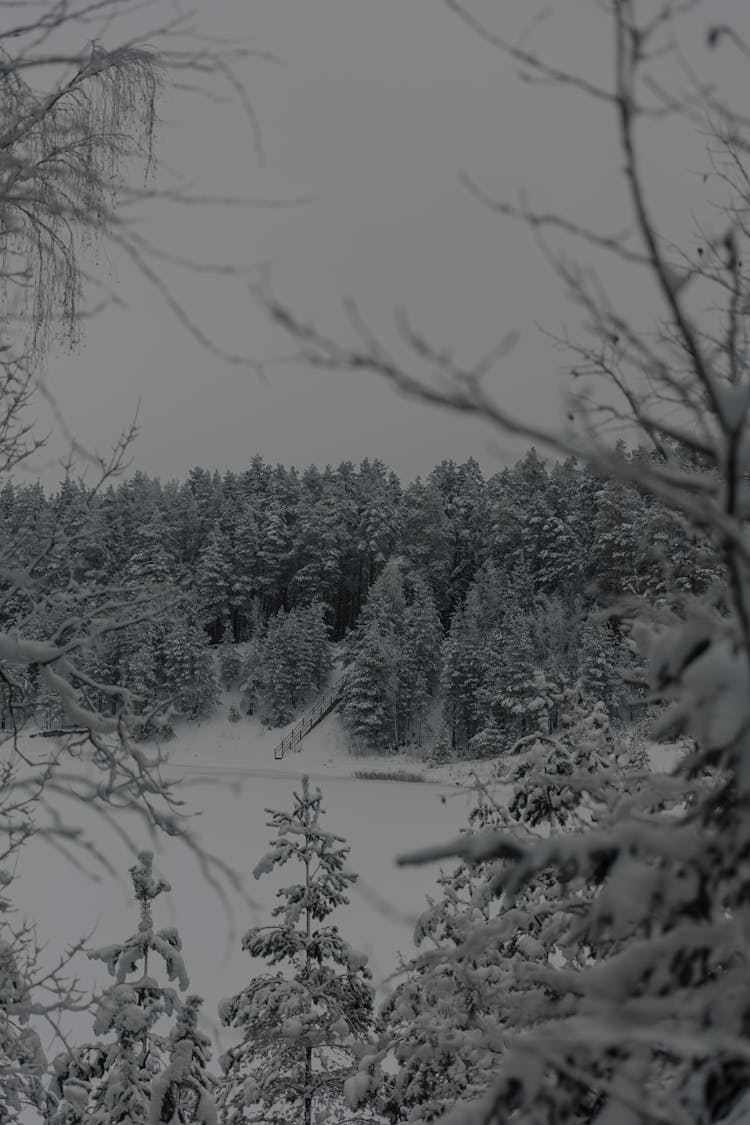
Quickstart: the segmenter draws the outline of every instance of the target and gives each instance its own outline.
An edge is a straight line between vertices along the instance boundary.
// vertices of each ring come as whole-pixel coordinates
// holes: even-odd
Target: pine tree
[[[208,1074],[207,1065],[210,1058],[210,1040],[197,1026],[198,1012],[203,1000],[195,995],[188,995],[179,1011],[175,1025],[169,1035],[169,1061],[167,1067],[152,1082],[150,1109],[150,1125],[217,1125],[217,1110],[214,1095],[215,1080]]]
[[[352,1040],[366,1038],[373,1032],[373,991],[365,957],[352,949],[329,919],[335,910],[349,903],[348,891],[357,877],[344,866],[349,850],[344,840],[321,827],[322,799],[320,789],[312,790],[305,776],[291,812],[270,810],[269,827],[275,830],[272,849],[253,870],[256,878],[292,861],[302,873],[301,881],[278,890],[272,924],[250,928],[241,944],[252,957],[262,958],[275,971],[254,977],[241,992],[220,1004],[221,1022],[240,1031],[242,1041],[221,1059],[226,1078],[219,1096],[225,1125],[235,1125],[260,1119],[272,1125],[295,1122],[304,1125],[332,1116],[335,1121],[346,1113],[343,1086],[353,1069]]]
[[[227,633],[219,650],[219,661],[220,679],[225,688],[231,689],[240,681],[242,670],[242,657],[237,648],[230,640]]]
[[[592,525],[593,538],[588,571],[601,597],[618,597],[625,593],[641,593],[644,586],[644,577],[648,569],[645,564],[647,523],[647,511],[644,500],[629,484],[614,479],[602,482],[596,494]],[[630,460],[621,442],[617,448],[624,461]]]
[[[202,547],[196,568],[195,577],[196,596],[199,618],[208,630],[213,640],[218,641],[228,628],[231,616],[231,596],[232,586],[231,563],[231,549],[227,538],[219,528],[215,526]]]
[[[300,682],[300,655],[301,639],[299,621],[295,610],[287,612],[281,609],[269,620],[261,651],[262,691],[265,713],[265,720],[270,727],[282,726],[289,722],[303,695]]]
[[[479,699],[487,713],[506,734],[510,741],[526,732],[530,726],[546,725],[547,708],[544,695],[540,689],[531,640],[531,630],[527,617],[519,611],[511,611],[505,616],[502,626],[489,637],[484,656],[488,670],[485,683],[479,693]]]
[[[388,746],[399,748],[403,732],[403,694],[400,676],[403,653],[403,632],[406,603],[400,560],[392,559],[387,564],[373,586],[357,627],[348,639],[348,652],[351,666],[341,710],[345,724],[354,738],[369,746],[383,749]]]
[[[450,610],[449,581],[452,564],[452,547],[449,521],[445,512],[440,494],[433,484],[424,485],[418,477],[404,492],[401,507],[399,552],[426,581],[431,591],[442,617],[446,622]]]
[[[383,634],[377,621],[358,631],[350,650],[355,654],[348,675],[341,710],[343,722],[353,739],[365,746],[382,750],[398,745],[398,717],[393,711],[398,692],[398,671],[399,647],[394,630],[389,629]]]
[[[293,584],[296,593],[303,602],[310,602],[317,598],[326,600],[333,604],[341,581],[343,560],[346,548],[346,524],[342,518],[341,497],[329,481],[319,497],[313,503],[308,496],[301,501],[295,543],[300,559],[300,564],[295,574]]]
[[[326,622],[326,606],[318,600],[313,600],[312,604],[296,609],[300,632],[299,665],[299,692],[303,699],[321,689],[326,678],[332,667],[331,651],[329,637],[329,628]]]
[[[443,509],[448,520],[451,555],[448,600],[449,605],[456,606],[463,601],[485,556],[486,529],[488,518],[486,487],[480,468],[475,459],[471,458],[458,466],[452,461],[443,461],[432,471],[427,479],[427,485],[435,487],[441,497]]]
[[[142,851],[130,872],[140,917],[137,931],[123,941],[91,952],[90,957],[105,964],[115,981],[100,997],[94,1021],[94,1034],[113,1038],[79,1049],[68,1067],[59,1066],[49,1090],[53,1109],[52,1118],[56,1123],[79,1120],[88,1125],[154,1125],[151,1113],[152,1083],[166,1066],[163,1037],[156,1028],[160,1020],[180,1011],[180,1001],[175,988],[159,984],[154,974],[154,957],[163,961],[169,983],[174,981],[182,991],[189,987],[178,933],[174,928],[154,929],[153,903],[162,893],[171,889],[167,881],[153,877],[153,852]],[[213,1125],[208,1118],[202,1125]]]
[[[232,536],[230,555],[230,578],[229,600],[234,624],[233,639],[237,641],[248,639],[253,626],[256,600],[260,591],[258,575],[259,530],[257,513],[251,502],[241,499],[233,515]]]
[[[501,984],[501,953],[489,937],[489,924],[498,911],[490,896],[481,892],[485,874],[461,864],[450,872],[442,872],[436,881],[443,896],[428,899],[428,909],[420,915],[413,937],[418,950],[404,977],[381,1009],[384,1026],[379,1056],[393,1058],[397,1068],[389,1067],[365,1089],[380,1111],[396,1119],[430,1122],[450,1109],[458,1099],[474,1100],[488,1087],[501,1049],[502,1003],[498,1003]],[[488,936],[479,950],[468,945],[470,935],[487,930]]]
[[[483,645],[478,623],[468,607],[462,607],[454,613],[444,645],[441,678],[445,720],[451,731],[452,744],[460,752],[465,752],[470,741],[477,732],[480,709],[479,695],[485,678],[486,670],[483,658]]]
[[[242,704],[246,714],[251,715],[255,712],[263,685],[263,647],[262,638],[259,634],[255,634],[245,647],[239,681],[240,685]]]
[[[169,697],[176,711],[187,718],[195,719],[210,713],[220,697],[213,657],[206,634],[188,614],[174,622],[166,633],[159,646],[159,657],[161,677],[160,689],[163,697]]]
[[[400,679],[404,698],[403,711],[403,720],[407,733],[411,733],[419,746],[422,740],[422,727],[430,700],[436,687],[440,670],[443,633],[438,612],[427,584],[417,573],[409,576],[410,598],[404,617]]]
[[[132,589],[142,593],[145,589],[162,590],[171,590],[175,577],[175,560],[170,554],[165,543],[166,534],[163,516],[155,511],[150,522],[140,525],[134,533],[133,540],[134,549],[125,567],[124,574],[125,583]]]
[[[579,674],[585,694],[593,702],[602,701],[611,717],[616,717],[626,696],[625,686],[623,682],[623,669],[626,662],[626,652],[607,622],[595,617],[589,617],[584,624],[581,637],[581,654]]]
[[[393,553],[398,537],[397,509],[392,491],[389,487],[385,465],[379,460],[372,462],[365,460],[359,465],[358,482],[359,502],[357,544],[360,555],[362,569],[368,588],[373,585],[376,577]]]
[[[290,502],[284,482],[276,478],[272,495],[262,511],[258,554],[259,576],[259,587],[262,591],[266,614],[274,613],[282,606],[288,605],[288,585],[291,575],[293,552],[292,526],[294,506]]]

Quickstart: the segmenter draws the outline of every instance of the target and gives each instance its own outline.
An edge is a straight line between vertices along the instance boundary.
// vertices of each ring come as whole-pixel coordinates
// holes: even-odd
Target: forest
[[[341,710],[354,743],[381,750],[430,744],[471,757],[491,756],[546,716],[548,728],[555,726],[559,691],[578,682],[587,698],[604,703],[612,719],[632,720],[640,708],[644,680],[612,608],[625,598],[659,607],[680,593],[701,594],[720,576],[720,558],[708,539],[698,537],[670,507],[644,497],[634,487],[602,478],[572,459],[548,464],[532,447],[522,459],[485,480],[476,462],[444,462],[406,487],[379,461],[299,471],[253,458],[247,471],[220,475],[196,467],[185,482],[162,482],[140,473],[96,493],[70,478],[48,495],[39,484],[5,484],[0,494],[0,533],[36,582],[44,607],[58,589],[70,589],[84,616],[118,598],[148,594],[164,609],[158,618],[127,625],[91,645],[83,669],[97,681],[126,687],[143,736],[165,735],[176,717],[199,718],[217,706],[220,687],[241,687],[245,715],[261,711],[269,725],[282,726],[325,684],[335,653],[351,669]],[[54,728],[63,722],[58,702],[30,677],[25,694],[12,697],[15,710]],[[75,640],[69,600],[35,616],[36,636]],[[2,628],[12,630],[26,610],[23,598],[7,581],[0,609]],[[620,446],[620,455],[631,464],[647,454]],[[106,709],[107,700],[95,694],[91,706]]]
[[[485,152],[458,183],[490,222],[525,233],[571,313],[563,328],[543,329],[545,398],[561,353],[570,380],[559,425],[511,395],[517,324],[499,324],[505,296],[457,281],[458,300],[490,310],[493,343],[433,336],[426,308],[455,267],[450,242],[441,259],[424,243],[426,289],[409,308],[394,299],[388,329],[364,288],[327,313],[318,258],[310,287],[272,269],[278,225],[238,259],[246,216],[279,212],[293,231],[292,209],[310,201],[297,179],[264,180],[266,149],[248,78],[279,59],[254,38],[255,21],[280,5],[240,5],[250,38],[222,36],[219,3],[184,10],[161,0],[8,0],[0,12],[0,1125],[330,1125],[442,1121],[446,1125],[747,1125],[750,1120],[750,257],[750,134],[745,81],[750,50],[745,7],[720,0],[611,0],[578,24],[579,2],[519,13],[514,6],[447,0],[438,6],[457,58],[466,40],[495,62],[490,100],[498,174],[508,172],[511,115],[521,105],[523,150],[552,156],[532,177],[535,195],[496,182]],[[69,421],[54,388],[65,357],[104,314],[127,317],[129,365],[151,303],[191,351],[179,397],[207,364],[265,380],[287,371],[370,381],[524,443],[525,456],[486,479],[475,460],[445,460],[408,485],[377,459],[301,470],[250,460],[224,476],[196,467],[183,482],[130,471],[138,415],[113,442],[81,423],[85,393]],[[372,811],[374,784],[350,759],[398,752],[423,757],[424,774],[385,778],[368,853],[393,872],[426,872],[410,902],[414,941],[395,975],[380,981],[348,935],[367,893],[384,917],[399,913],[350,866],[351,842]],[[342,700],[325,733],[347,732],[337,806],[328,809],[316,776],[269,757],[270,729],[288,724],[336,676],[345,676]],[[265,810],[266,851],[247,847],[258,820],[220,794],[217,839],[240,833],[241,867],[206,845],[184,794],[211,799],[222,744],[244,752],[224,773],[275,799]],[[218,963],[218,917],[242,914],[244,967],[225,998],[191,991],[178,899],[191,901],[198,953]],[[217,170],[242,151],[256,163],[250,195],[246,165],[225,185],[174,166],[175,146],[155,162],[178,102],[183,124],[199,122]],[[425,836],[393,856],[391,806],[415,808],[431,774],[436,809],[458,794],[472,805],[453,835]],[[353,108],[361,74],[335,36],[350,7],[305,1],[317,24],[302,46],[324,78],[329,38],[350,69],[325,118]],[[431,6],[414,1],[409,74],[429,55],[432,96],[443,96],[454,55],[431,56]],[[364,46],[381,80],[399,54],[385,20]],[[79,875],[103,909],[94,943],[70,891]],[[524,279],[526,257],[499,252],[506,299]],[[305,150],[346,176],[349,153],[334,129],[340,164],[314,137]],[[133,922],[119,937],[109,891],[127,886]],[[248,303],[280,344],[254,352]],[[216,210],[232,216],[232,247],[214,255]],[[418,217],[384,192],[405,243]],[[535,142],[540,103],[561,129]],[[261,911],[247,888],[249,874],[274,895]],[[389,170],[429,136],[418,123]],[[447,97],[437,149],[460,118]],[[121,267],[136,280],[132,309],[118,287]],[[179,856],[193,867],[173,888],[166,875]],[[46,419],[66,450],[47,459]],[[334,203],[327,230],[350,248]],[[78,976],[81,962],[99,970],[92,990]],[[480,73],[466,54],[459,89]],[[40,477],[53,465],[61,485],[45,489]],[[407,282],[395,265],[388,300]],[[119,357],[109,340],[101,380]],[[437,299],[431,325],[449,326]],[[295,114],[314,92],[301,83]],[[168,757],[190,741],[190,761]],[[382,170],[373,158],[359,184]]]

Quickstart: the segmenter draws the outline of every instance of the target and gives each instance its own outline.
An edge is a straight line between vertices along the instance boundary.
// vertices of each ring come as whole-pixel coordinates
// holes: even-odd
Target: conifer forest
[[[743,0],[611,0],[606,5],[566,0],[548,10],[470,0],[369,0],[284,6],[127,0],[0,0],[0,1125],[750,1125],[750,114],[750,24]],[[474,122],[460,91],[483,92],[485,61],[495,62],[502,179],[522,149],[546,168],[513,196],[477,172],[454,169],[467,205],[507,232],[502,294],[466,286],[468,311],[497,323],[514,287],[525,294],[535,256],[570,320],[533,326],[547,350],[540,376],[511,321],[487,349],[444,340],[451,230],[442,260],[420,239],[435,173],[426,154],[419,208],[405,204],[416,151],[456,125],[469,153]],[[349,273],[317,264],[312,288],[276,263],[291,237],[310,248],[332,220],[289,171],[295,131],[288,109],[299,95],[328,110],[314,138],[299,126],[300,152],[342,180],[356,134],[374,148],[351,185],[372,178],[405,249],[422,247],[426,277],[413,304],[395,295],[385,322],[370,298],[386,257],[364,198],[356,200],[358,232],[374,226],[361,294],[336,286],[337,313],[326,313],[326,286]],[[115,402],[144,338],[154,350],[152,381],[180,432],[179,473],[160,473],[139,450],[141,416],[118,419],[119,437],[89,420],[84,361],[89,335],[99,380]],[[232,377],[262,413],[261,387],[286,386],[283,427],[239,451],[212,425]],[[393,438],[405,404],[444,425],[420,476],[370,454],[364,440]],[[463,421],[516,451],[453,455]],[[385,128],[394,191],[384,188],[379,114],[396,88],[404,102]],[[274,148],[262,68],[290,134]],[[311,57],[315,81],[285,67],[284,44]],[[268,456],[288,428],[313,456]],[[393,425],[378,426],[371,385],[387,394]],[[433,117],[398,71],[407,55],[414,89],[433,91]],[[191,357],[176,395],[165,356]],[[603,171],[572,189],[572,174],[593,159]],[[206,184],[194,173],[200,149],[219,178]],[[543,103],[555,123],[545,135],[529,125]],[[348,429],[363,446],[356,461],[341,454]],[[311,379],[326,405],[304,417]],[[213,462],[192,449],[214,432]],[[339,243],[355,261],[342,207]],[[115,342],[125,323],[131,344],[123,358]],[[394,269],[407,294],[416,275]],[[402,150],[399,128],[418,122]]]

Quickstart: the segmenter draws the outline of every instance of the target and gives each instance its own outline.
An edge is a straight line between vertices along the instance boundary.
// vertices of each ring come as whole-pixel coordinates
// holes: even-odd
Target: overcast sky
[[[525,188],[533,204],[603,226],[619,227],[628,219],[610,110],[576,93],[528,86],[512,63],[476,37],[436,0],[210,0],[210,31],[229,36],[254,36],[257,47],[278,55],[281,66],[256,60],[242,73],[264,136],[265,164],[260,166],[239,108],[169,93],[162,106],[161,152],[165,162],[196,178],[205,192],[248,194],[283,200],[307,195],[311,200],[292,209],[158,210],[147,229],[168,249],[240,264],[273,260],[277,291],[307,320],[344,335],[341,298],[351,294],[385,340],[393,339],[392,307],[406,303],[422,332],[468,359],[476,358],[512,327],[521,340],[493,380],[502,402],[538,422],[553,424],[559,417],[563,359],[535,325],[557,332],[577,318],[528,233],[511,220],[494,217],[460,187],[459,172],[468,171],[491,194],[511,198]],[[475,457],[492,473],[513,450],[477,424],[399,399],[374,377],[311,372],[294,365],[276,369],[266,386],[254,374],[224,365],[201,350],[131,268],[115,259],[112,275],[128,308],[109,311],[89,326],[84,347],[73,356],[51,356],[49,381],[78,438],[104,450],[140,402],[141,429],[133,466],[163,478],[184,477],[193,465],[241,471],[256,452],[273,462],[302,466],[379,457],[407,480],[443,459]],[[288,352],[288,344],[252,304],[244,284],[233,279],[171,277],[170,284],[198,322],[229,350],[262,358]],[[652,200],[671,235],[684,238],[702,192],[703,142],[679,126],[644,138]],[[608,19],[591,0],[557,0],[530,42],[558,64],[606,81],[613,55]],[[514,39],[541,4],[527,0],[474,0],[472,9],[507,39]],[[733,70],[746,81],[748,64],[737,52],[707,53],[688,34],[686,44],[711,80]],[[692,20],[696,32],[710,20],[749,24],[745,0],[711,0]],[[648,312],[651,295],[634,276],[617,276],[615,293],[637,315]]]

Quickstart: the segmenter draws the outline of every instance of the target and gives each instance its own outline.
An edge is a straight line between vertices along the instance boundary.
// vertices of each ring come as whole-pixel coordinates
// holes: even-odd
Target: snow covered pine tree
[[[151,972],[150,958],[155,954],[164,961],[169,982],[175,981],[182,992],[190,984],[181,954],[181,940],[175,928],[154,929],[151,903],[171,886],[152,874],[153,852],[142,851],[130,872],[141,915],[137,931],[123,941],[92,951],[89,956],[106,964],[115,981],[101,996],[94,1022],[94,1035],[114,1034],[112,1042],[95,1041],[56,1058],[53,1077],[49,1087],[46,1118],[50,1125],[216,1125],[217,1115],[212,1090],[213,1080],[207,1075],[208,1040],[196,1027],[197,1012],[202,1000],[192,995],[182,1002],[173,986],[159,984]],[[176,1025],[167,1036],[156,1028],[161,1018],[177,1015]]]
[[[349,850],[344,840],[321,827],[322,797],[305,776],[291,812],[270,810],[269,826],[277,831],[271,849],[254,869],[256,879],[291,861],[302,867],[303,880],[278,890],[272,925],[251,927],[241,945],[252,956],[286,969],[253,977],[239,993],[220,1004],[221,1022],[242,1032],[242,1041],[220,1060],[226,1076],[217,1098],[225,1125],[263,1121],[269,1125],[310,1125],[314,1120],[351,1118],[344,1087],[355,1071],[354,1048],[357,1041],[367,1040],[373,1032],[373,991],[365,956],[354,951],[328,919],[337,908],[348,904],[347,890],[358,877],[344,867]]]

